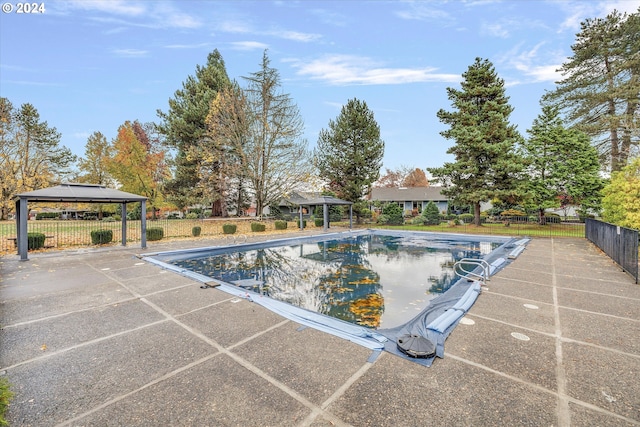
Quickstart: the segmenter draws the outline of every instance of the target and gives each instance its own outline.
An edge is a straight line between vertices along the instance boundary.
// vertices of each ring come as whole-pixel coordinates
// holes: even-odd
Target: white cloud
[[[122,0],[94,0],[90,1],[82,0],[72,0],[62,4],[64,4],[71,8],[94,11],[104,12],[114,14],[130,16],[139,16],[144,14],[147,9],[141,2],[134,2]]]
[[[453,20],[453,17],[448,13],[443,10],[435,8],[431,2],[411,2],[406,4],[408,7],[402,10],[398,10],[394,12],[397,17],[408,20],[433,21]]]
[[[175,44],[163,46],[166,48],[169,49],[192,49],[207,48],[211,47],[211,43],[196,43],[192,44]]]
[[[257,36],[265,36],[284,39],[301,42],[310,42],[318,40],[322,37],[321,34],[307,33],[289,30],[279,29],[259,30],[254,28],[247,22],[235,20],[230,20],[218,24],[216,29],[219,31],[236,34],[249,34]]]
[[[394,68],[384,67],[368,58],[349,55],[328,55],[312,61],[291,60],[293,67],[297,69],[297,74],[316,80],[324,81],[332,85],[382,85],[427,82],[459,82],[460,75],[435,73],[436,68]]]
[[[633,13],[637,12],[640,5],[640,0],[608,0],[606,1],[557,1],[556,3],[561,9],[565,11],[567,15],[559,28],[562,30],[580,31],[580,23],[588,19],[604,18],[610,13],[616,10],[622,13]]]
[[[253,50],[264,50],[269,47],[267,44],[255,41],[242,41],[238,42],[232,42],[231,45],[233,49],[238,50],[242,50],[246,51]]]
[[[536,82],[555,82],[562,78],[562,74],[556,71],[560,68],[564,59],[561,53],[557,51],[551,51],[545,50],[545,43],[540,43],[529,50],[522,50],[521,44],[515,47],[501,57],[497,61],[519,72],[523,78],[518,79],[510,82],[511,87],[512,85]]]
[[[507,38],[509,35],[509,30],[503,25],[499,23],[483,23],[481,27],[481,32],[492,36],[502,38]]]
[[[123,57],[132,58],[144,57],[148,55],[148,51],[136,49],[113,49],[112,52],[117,56]]]
[[[59,8],[67,13],[74,10],[81,10],[97,14],[90,18],[96,21],[108,23],[117,23],[121,25],[154,28],[197,28],[202,25],[201,21],[196,17],[183,12],[175,7],[170,3],[161,1],[147,2],[118,0],[72,0],[58,4]],[[110,31],[120,31],[115,29]]]

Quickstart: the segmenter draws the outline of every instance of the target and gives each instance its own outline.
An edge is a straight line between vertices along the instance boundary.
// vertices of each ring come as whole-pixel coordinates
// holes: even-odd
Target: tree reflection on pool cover
[[[489,253],[500,244],[488,242],[476,242],[377,235],[364,235],[342,239],[242,251],[235,250],[227,254],[207,256],[170,262],[180,267],[310,310],[370,328],[390,328],[404,324],[428,305],[430,300],[446,290],[456,282],[453,264],[463,258],[478,258]]]

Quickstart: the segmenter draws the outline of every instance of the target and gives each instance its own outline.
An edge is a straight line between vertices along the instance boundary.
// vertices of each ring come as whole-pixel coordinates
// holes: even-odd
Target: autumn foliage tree
[[[155,152],[143,144],[136,135],[134,123],[128,121],[119,127],[117,136],[112,143],[111,155],[107,162],[107,168],[110,174],[120,185],[122,191],[143,195],[147,197],[154,216],[158,206],[162,201],[159,189],[158,175],[163,176],[164,160],[164,153],[160,151]]]

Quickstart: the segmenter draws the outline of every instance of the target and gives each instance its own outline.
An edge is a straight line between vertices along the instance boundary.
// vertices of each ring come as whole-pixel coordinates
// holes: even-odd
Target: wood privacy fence
[[[639,234],[637,230],[630,229],[591,219],[586,219],[585,232],[586,238],[597,246],[604,252],[626,272],[634,278],[636,283],[638,283],[638,252]]]

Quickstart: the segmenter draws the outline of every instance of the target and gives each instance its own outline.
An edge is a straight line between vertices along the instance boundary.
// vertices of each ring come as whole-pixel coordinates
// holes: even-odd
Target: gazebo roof
[[[304,202],[300,202],[299,204],[306,205],[325,205],[323,204],[332,205],[352,205],[354,202],[347,201],[333,197],[329,196],[323,196],[309,200],[305,200]]]
[[[37,190],[16,195],[16,199],[25,199],[30,202],[78,202],[101,203],[124,203],[146,201],[147,197],[121,191],[94,184],[72,183],[64,183],[57,186]]]

